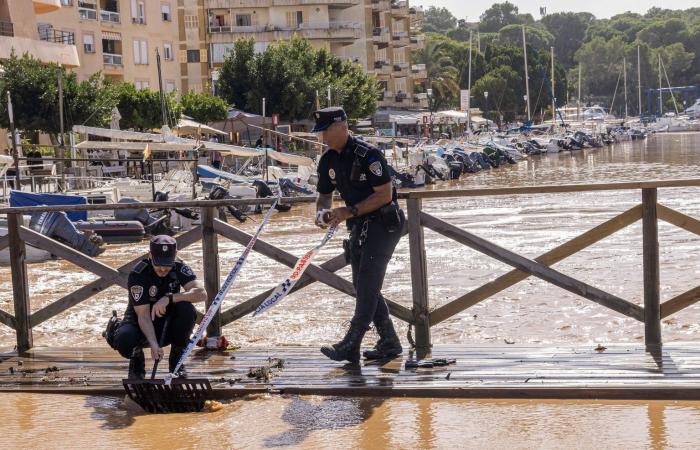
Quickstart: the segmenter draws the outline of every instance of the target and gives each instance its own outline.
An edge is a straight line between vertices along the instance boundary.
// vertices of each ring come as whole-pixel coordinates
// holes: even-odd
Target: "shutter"
[[[141,43],[140,44],[141,50],[140,48],[141,59],[141,63],[144,64],[148,64],[148,54],[147,41],[143,40],[139,42]]]
[[[138,40],[134,40],[133,43],[134,64],[141,64],[140,47],[139,41]]]
[[[180,50],[180,63],[187,63],[187,51],[185,50]]]
[[[136,18],[138,17],[137,10],[137,1],[135,0],[131,0],[131,16],[132,18]]]
[[[200,49],[200,61],[201,63],[205,63],[208,62],[208,53],[207,49]]]
[[[287,26],[290,27],[295,28],[296,26],[296,12],[292,11],[288,11],[287,13],[286,11],[286,18]]]

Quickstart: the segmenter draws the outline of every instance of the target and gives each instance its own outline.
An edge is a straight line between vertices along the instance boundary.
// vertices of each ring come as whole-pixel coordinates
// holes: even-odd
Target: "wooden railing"
[[[598,184],[452,190],[417,191],[400,194],[401,199],[406,201],[413,305],[410,309],[387,298],[391,314],[412,325],[416,331],[416,348],[419,358],[431,353],[431,327],[531,276],[538,278],[645,324],[645,343],[649,351],[659,351],[662,345],[661,319],[684,309],[700,300],[700,285],[662,303],[660,296],[658,229],[659,219],[700,236],[700,221],[657,203],[657,190],[664,188],[700,187],[700,179]],[[533,259],[524,257],[435,217],[423,211],[423,202],[438,199],[485,196],[562,193],[632,190],[641,191],[641,203]],[[129,270],[142,259],[142,255],[115,269],[23,226],[20,214],[38,211],[60,211],[134,209],[133,204],[120,205],[80,205],[53,207],[3,208],[0,213],[8,216],[8,235],[0,238],[0,250],[10,246],[15,315],[0,311],[0,322],[16,330],[18,350],[23,351],[32,347],[32,328],[115,284],[125,288]],[[552,268],[554,264],[631,225],[642,220],[644,299],[642,305],[606,292]],[[511,271],[433,310],[430,306],[428,267],[424,237],[425,227],[513,267]],[[192,207],[201,208],[201,225],[176,237],[180,249],[202,240],[203,273],[210,304],[220,286],[220,269],[218,255],[218,235],[246,246],[252,235],[217,218],[217,207],[229,205],[270,204],[264,200],[244,200],[196,201],[139,204],[144,208]],[[31,311],[28,295],[27,270],[24,258],[24,242],[31,243],[96,274],[99,278],[35,312]],[[297,291],[315,282],[320,282],[348,295],[355,296],[353,284],[335,273],[347,265],[342,253],[318,265],[311,265],[292,291]],[[252,312],[272,291],[268,290],[219,313],[208,329],[209,335],[218,335],[222,327]],[[292,268],[298,257],[263,240],[257,240],[254,250]],[[314,201],[313,196],[284,199],[288,203],[306,203]]]

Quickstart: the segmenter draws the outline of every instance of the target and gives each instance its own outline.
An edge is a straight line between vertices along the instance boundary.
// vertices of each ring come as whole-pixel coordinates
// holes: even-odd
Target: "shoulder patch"
[[[148,262],[144,260],[142,260],[134,267],[133,272],[137,273],[138,274],[142,273],[145,268],[148,267]]]
[[[142,286],[138,285],[135,285],[131,286],[130,291],[135,302],[139,301],[143,293],[144,289]]]
[[[194,274],[190,267],[188,265],[184,264],[183,264],[181,268],[181,273],[186,276],[193,276]]]
[[[354,152],[357,156],[364,157],[365,157],[367,153],[369,150],[369,148],[364,146],[365,145],[356,144],[355,147]]]
[[[382,166],[380,161],[376,161],[372,163],[371,163],[369,167],[369,169],[374,175],[378,177],[382,175]]]

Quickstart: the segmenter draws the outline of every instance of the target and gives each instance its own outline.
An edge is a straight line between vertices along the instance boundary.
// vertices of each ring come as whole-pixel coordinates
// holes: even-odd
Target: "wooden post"
[[[427,279],[427,265],[426,261],[423,229],[420,220],[420,215],[422,204],[422,199],[407,199],[410,256],[414,320],[416,333],[416,352],[419,359],[430,357],[431,351],[431,344],[429,314],[429,303]]]
[[[27,269],[25,259],[26,253],[25,244],[21,238],[19,228],[23,223],[23,215],[14,213],[16,214],[8,214],[8,228],[10,259],[13,291],[14,306],[16,329],[16,335],[17,349],[18,353],[22,353],[32,348],[33,344],[32,332],[30,322],[30,308],[28,292],[28,288]]]
[[[648,351],[660,351],[662,342],[661,336],[660,291],[659,248],[658,242],[657,201],[657,188],[652,188],[642,189],[643,215],[642,219],[643,225],[643,260],[644,282],[644,308],[645,330],[645,344]]]
[[[202,239],[203,266],[205,286],[207,293],[206,309],[208,309],[220,289],[220,278],[217,235],[214,229],[214,219],[217,214],[216,208],[210,207],[201,208]],[[207,336],[221,336],[221,319],[219,310],[215,315],[207,329]]]

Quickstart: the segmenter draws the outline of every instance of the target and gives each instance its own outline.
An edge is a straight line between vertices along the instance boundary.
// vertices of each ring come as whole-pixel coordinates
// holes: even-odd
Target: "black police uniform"
[[[346,254],[352,267],[353,282],[357,295],[356,307],[352,324],[362,329],[366,329],[372,321],[376,323],[389,320],[389,312],[385,301],[380,292],[388,263],[401,236],[405,221],[403,212],[398,208],[396,190],[392,188],[392,202],[387,206],[397,219],[395,223],[387,223],[386,215],[377,210],[362,216],[352,218],[347,221],[350,238],[346,245]],[[375,192],[373,188],[391,182],[389,167],[381,151],[375,147],[354,137],[350,136],[341,153],[331,150],[326,151],[319,160],[317,191],[321,194],[329,194],[337,189],[348,207],[355,206]]]
[[[130,358],[134,349],[140,349],[149,345],[147,340],[140,328],[134,307],[142,305],[152,305],[169,293],[176,293],[180,292],[181,287],[196,279],[196,275],[188,265],[177,259],[170,272],[164,277],[158,276],[154,270],[151,259],[145,259],[138,263],[129,275],[128,282],[128,305],[121,323],[114,336],[114,347],[124,358]],[[196,311],[193,304],[187,301],[174,303],[168,306],[166,315],[158,318],[153,322],[156,339],[160,341],[162,332],[166,317],[170,318],[164,342],[164,346],[172,344],[171,356],[176,348],[182,348],[187,345],[196,321]]]

